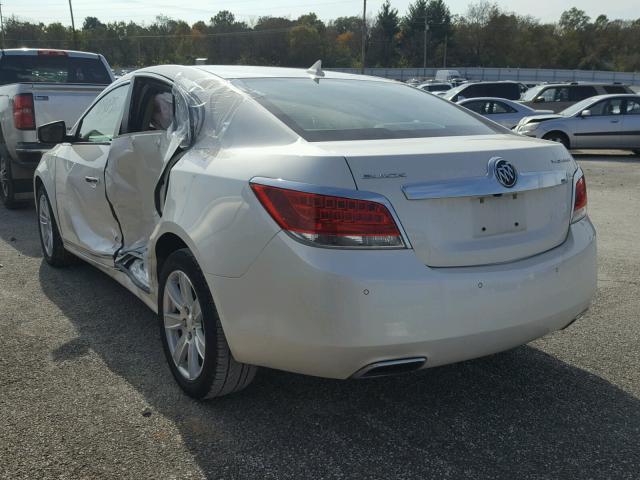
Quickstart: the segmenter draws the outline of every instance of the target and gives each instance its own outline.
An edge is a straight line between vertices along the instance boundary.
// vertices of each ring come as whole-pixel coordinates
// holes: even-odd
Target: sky
[[[88,16],[95,16],[103,22],[118,21],[134,21],[138,23],[151,23],[160,14],[193,23],[199,20],[207,20],[220,10],[230,10],[235,14],[237,19],[250,23],[261,16],[282,16],[294,19],[300,15],[312,11],[325,21],[341,16],[361,15],[363,0],[250,0],[191,0],[179,2],[168,0],[72,0],[76,24],[81,25],[84,18]],[[609,0],[605,3],[600,0],[513,0],[509,1],[499,0],[494,3],[497,3],[506,10],[533,16],[545,22],[557,21],[563,11],[575,6],[584,10],[594,18],[603,12],[611,19],[633,19],[640,18],[639,0]],[[0,0],[2,7],[2,13],[5,18],[14,15],[21,19],[49,23],[56,21],[70,25],[70,17],[68,0]],[[471,0],[445,0],[453,14],[463,14]],[[384,0],[367,0],[368,16],[373,16],[378,11]],[[412,0],[391,0],[392,6],[398,9],[400,14],[404,14]],[[188,6],[183,6],[179,4],[187,2]]]

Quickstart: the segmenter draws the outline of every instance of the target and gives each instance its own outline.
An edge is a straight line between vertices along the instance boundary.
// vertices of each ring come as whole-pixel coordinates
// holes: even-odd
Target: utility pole
[[[4,49],[5,47],[5,36],[3,20],[2,11],[2,3],[0,3],[0,26],[2,33],[2,44],[1,48]]]
[[[367,0],[364,0],[363,8],[362,25],[362,37],[361,60],[361,74],[364,74],[365,70],[365,59],[366,37],[366,6]]]
[[[443,65],[443,68],[446,68],[447,60],[447,48],[448,38],[448,34],[445,34],[444,45]]]
[[[77,38],[76,34],[74,18],[72,6],[72,0],[69,0],[69,6],[70,10],[72,27],[73,43],[74,48],[78,49],[77,44]]]
[[[427,37],[428,27],[426,11],[425,10],[424,25],[424,42],[423,63],[423,76],[427,77],[426,76],[427,54]]]

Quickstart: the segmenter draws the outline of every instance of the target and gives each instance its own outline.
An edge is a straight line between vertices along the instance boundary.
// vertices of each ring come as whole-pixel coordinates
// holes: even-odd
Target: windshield
[[[88,58],[70,57],[66,55],[4,55],[0,60],[0,84],[23,83],[21,82],[38,83],[45,82],[50,83],[111,84],[111,78],[103,62],[96,58]]]
[[[543,86],[536,86],[526,90],[522,96],[522,101],[532,101],[538,94],[541,90],[542,90]]]
[[[588,98],[577,103],[559,112],[560,115],[567,116],[572,116],[588,108],[593,102],[593,98]]]
[[[307,141],[357,140],[493,134],[503,132],[488,122],[477,118],[461,108],[425,92],[396,82],[332,79],[321,79],[317,81],[305,78],[262,78],[237,80],[233,82],[245,91]]]

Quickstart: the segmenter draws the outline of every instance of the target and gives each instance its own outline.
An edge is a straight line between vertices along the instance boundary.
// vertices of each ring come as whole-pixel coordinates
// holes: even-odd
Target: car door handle
[[[86,182],[90,184],[94,187],[99,183],[99,179],[96,177],[86,176],[85,179]]]
[[[614,123],[619,123],[619,120],[612,120],[609,122]]]

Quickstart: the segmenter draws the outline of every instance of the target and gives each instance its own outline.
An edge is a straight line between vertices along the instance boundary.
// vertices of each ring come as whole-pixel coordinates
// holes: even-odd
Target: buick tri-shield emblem
[[[513,165],[503,159],[500,159],[494,163],[494,173],[496,178],[500,184],[507,188],[512,188],[516,184],[517,180],[517,171]]]

